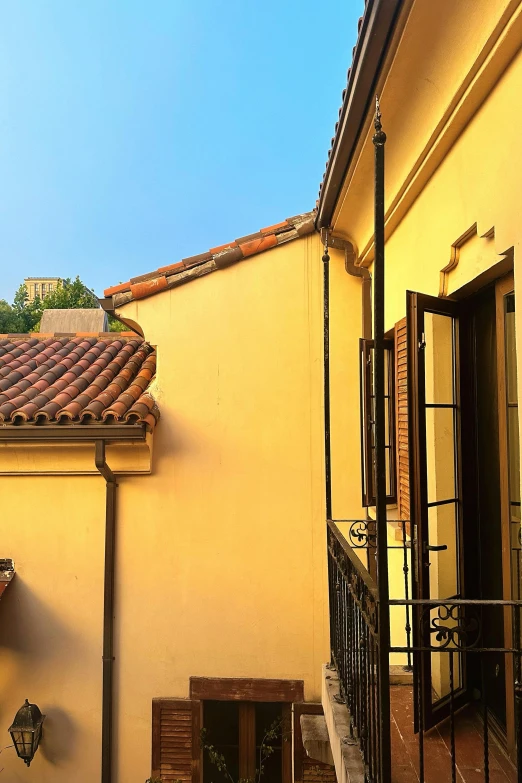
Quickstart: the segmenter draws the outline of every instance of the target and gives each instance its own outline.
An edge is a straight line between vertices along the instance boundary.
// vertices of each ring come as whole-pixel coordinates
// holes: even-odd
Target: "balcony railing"
[[[378,633],[378,600],[376,584],[355,552],[333,522],[328,522],[328,554],[329,576],[331,657],[338,673],[341,694],[350,712],[350,738],[358,740],[363,758],[367,779],[372,782],[382,780],[380,766],[381,720],[379,694],[379,677],[390,675],[379,666]]]
[[[389,682],[389,666],[382,663],[389,657],[380,655],[378,629],[379,603],[377,587],[362,559],[376,546],[373,531],[367,522],[345,523],[345,536],[335,522],[329,521],[327,530],[330,604],[331,658],[338,673],[341,695],[349,711],[351,737],[358,742],[365,769],[366,783],[400,783],[411,780],[427,783],[433,781],[475,781],[516,783],[522,772],[522,668],[521,621],[522,601],[448,599],[416,600],[410,598],[410,542],[403,522],[402,546],[393,547],[402,561],[405,578],[404,595],[389,601],[391,612],[400,612],[405,624],[398,640],[392,631],[388,653],[402,655],[405,671],[413,667],[413,685],[407,689],[401,688],[399,717],[412,716],[405,747],[391,747],[395,765],[383,763],[381,752],[382,732],[387,730],[387,716],[383,715],[379,692],[383,682]],[[507,740],[498,741],[502,733],[494,713],[494,689],[501,702],[506,694]],[[501,629],[500,639],[491,630],[493,626]],[[392,723],[396,716],[392,692]],[[512,681],[514,687],[505,689],[504,682]]]

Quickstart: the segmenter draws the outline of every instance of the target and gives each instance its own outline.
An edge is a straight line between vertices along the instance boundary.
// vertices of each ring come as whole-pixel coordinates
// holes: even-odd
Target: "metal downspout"
[[[372,314],[371,291],[371,276],[369,270],[365,267],[359,266],[355,263],[357,252],[354,243],[346,239],[337,236],[327,229],[321,229],[321,236],[324,244],[328,235],[328,242],[329,246],[344,252],[345,258],[345,270],[349,275],[360,278],[362,283],[362,315],[361,336],[365,339],[371,339],[372,335]]]
[[[328,251],[328,233],[326,230],[324,241],[324,253],[322,257],[323,265],[323,318],[324,358],[324,424],[325,440],[324,444],[325,456],[325,496],[326,514],[327,520],[332,520],[332,495],[331,472],[331,453],[330,430],[331,423],[330,408],[330,379],[329,340],[329,265],[330,257]]]
[[[329,272],[330,256],[328,251],[329,245],[337,249],[343,250],[345,254],[345,268],[348,274],[361,278],[362,284],[362,336],[370,340],[372,331],[371,318],[371,277],[367,268],[355,266],[355,248],[351,242],[334,236],[328,229],[322,229],[321,237],[324,244],[323,265],[323,325],[324,347],[324,391],[325,473],[326,516],[328,520],[332,520],[332,486],[331,463],[331,428],[330,395],[330,276]]]
[[[115,555],[116,511],[116,491],[117,483],[114,475],[106,463],[105,440],[96,440],[95,445],[95,466],[105,479],[106,487],[104,578],[103,640],[102,667],[102,748],[101,783],[111,783],[112,775],[112,744],[113,714],[114,624],[114,589]]]

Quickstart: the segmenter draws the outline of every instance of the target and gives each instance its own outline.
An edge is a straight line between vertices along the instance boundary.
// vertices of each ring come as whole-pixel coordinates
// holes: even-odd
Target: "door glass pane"
[[[454,355],[454,321],[452,317],[429,312],[425,312],[424,325],[425,346],[424,350],[425,358],[425,397],[426,403],[445,404],[454,404],[454,382],[453,377]]]
[[[446,549],[439,551],[429,551],[430,598],[434,599],[455,597],[459,592],[457,516],[457,503],[449,503],[444,505],[429,507],[428,512],[429,544],[433,546],[446,546]]]
[[[427,408],[425,409],[426,419],[426,451],[427,473],[427,487],[428,503],[456,498],[455,469],[455,444],[454,421],[455,412],[453,408]]]
[[[457,503],[450,503],[428,509],[429,540],[430,546],[447,546],[445,550],[429,552],[430,597],[443,599],[457,596],[459,592],[458,546],[457,525]],[[429,644],[433,647],[441,647],[445,652],[431,652],[432,684],[432,703],[450,694],[450,683],[453,678],[453,690],[459,689],[461,682],[461,654],[457,652],[449,653],[455,646],[450,633],[459,623],[459,608],[442,606],[428,610],[431,631]],[[453,672],[449,671],[452,664]]]
[[[515,293],[509,293],[504,298],[505,357],[508,451],[508,468],[512,558],[512,594],[514,599],[519,600],[522,596],[522,539],[520,493],[520,460],[517,377],[516,355],[515,310]]]
[[[518,406],[510,406],[508,409],[508,446],[509,452],[508,456],[509,460],[509,483],[510,503],[516,504],[520,503],[520,464],[519,441],[519,435]]]

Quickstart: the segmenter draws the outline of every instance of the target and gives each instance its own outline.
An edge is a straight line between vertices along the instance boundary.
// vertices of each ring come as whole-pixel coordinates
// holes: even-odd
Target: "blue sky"
[[[0,5],[0,298],[10,300],[25,275],[76,276],[99,293],[105,288],[314,207],[349,65],[364,0],[224,0],[84,0],[18,0]]]

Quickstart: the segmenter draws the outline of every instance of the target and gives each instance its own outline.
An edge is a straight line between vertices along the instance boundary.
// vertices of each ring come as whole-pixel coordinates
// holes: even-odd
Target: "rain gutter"
[[[368,0],[362,20],[336,133],[333,142],[320,194],[316,224],[318,229],[331,227],[333,215],[340,192],[368,113],[374,102],[377,83],[380,73],[403,1],[404,0]]]

